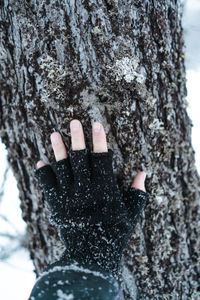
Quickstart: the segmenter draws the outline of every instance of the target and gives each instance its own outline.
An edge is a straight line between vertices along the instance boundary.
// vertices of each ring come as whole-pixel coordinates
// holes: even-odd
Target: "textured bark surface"
[[[137,226],[125,255],[121,278],[124,288],[126,299],[193,299],[199,299],[200,257],[199,223],[200,209],[200,179],[195,167],[194,154],[191,144],[191,129],[192,123],[187,114],[184,60],[180,2],[173,0],[140,0],[102,0],[75,1],[1,0],[0,8],[0,135],[8,150],[8,159],[18,183],[23,217],[26,222],[31,256],[38,275],[45,264],[57,258],[63,250],[55,229],[48,221],[49,210],[44,206],[42,196],[33,172],[36,162],[40,158],[49,163],[55,160],[50,142],[50,134],[54,131],[60,131],[68,150],[70,146],[69,122],[76,117],[83,123],[87,147],[92,150],[91,129],[91,122],[98,121],[102,123],[106,131],[109,148],[114,149],[114,168],[120,187],[130,185],[137,172],[144,169],[147,173],[146,188],[152,196],[145,210],[144,217]]]

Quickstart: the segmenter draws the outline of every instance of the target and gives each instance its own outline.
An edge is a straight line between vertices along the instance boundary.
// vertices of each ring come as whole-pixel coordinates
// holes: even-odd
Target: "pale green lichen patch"
[[[142,84],[143,83],[145,82],[146,78],[145,73],[143,68],[140,72],[139,62],[137,58],[135,57],[130,57],[132,58],[126,57],[121,58],[123,59],[116,60],[114,66],[112,67],[108,66],[109,69],[112,69],[115,75],[117,81],[119,81],[123,79],[127,82],[129,83],[133,81],[135,81]]]
[[[44,54],[43,56],[38,59],[38,64],[45,74],[45,83],[43,84],[42,95],[42,100],[46,102],[52,95],[53,94],[58,99],[62,100],[64,96],[63,91],[63,87],[65,83],[65,79],[66,73],[64,66],[61,64],[54,58],[47,54]]]
[[[164,124],[161,120],[157,119],[155,119],[149,126],[150,129],[154,131],[162,131],[164,128]]]
[[[95,34],[102,34],[102,33],[101,29],[97,26],[95,26],[93,30]]]

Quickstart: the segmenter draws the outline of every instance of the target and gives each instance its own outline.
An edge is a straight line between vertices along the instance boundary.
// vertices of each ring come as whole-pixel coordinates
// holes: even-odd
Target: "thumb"
[[[142,171],[138,173],[135,177],[132,183],[131,187],[133,187],[141,190],[145,192],[146,192],[145,186],[144,182],[145,184],[146,173],[143,171]]]
[[[38,161],[36,165],[37,169],[38,169],[46,165],[41,159],[40,161]]]

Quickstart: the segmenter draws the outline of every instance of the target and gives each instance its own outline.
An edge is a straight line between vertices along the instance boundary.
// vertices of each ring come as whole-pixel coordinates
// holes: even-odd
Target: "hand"
[[[51,219],[53,223],[59,226],[60,236],[66,247],[63,258],[66,262],[75,261],[81,264],[97,267],[117,274],[123,252],[130,239],[134,229],[150,195],[145,190],[144,183],[146,172],[139,172],[136,176],[128,190],[124,189],[121,194],[115,179],[112,165],[113,151],[107,148],[106,136],[103,128],[101,124],[97,122],[94,123],[92,132],[93,138],[93,152],[87,149],[85,145],[84,136],[81,123],[77,120],[71,120],[70,125],[72,144],[72,149],[67,153],[60,134],[57,132],[51,133],[51,140],[56,160],[51,165],[47,165],[42,161],[38,161],[35,174],[43,191],[45,199],[49,206],[51,213]],[[100,125],[100,131],[96,133],[94,125]],[[72,130],[75,123],[80,126],[78,130]]]
[[[93,143],[93,152],[97,153],[102,152],[108,152],[106,137],[104,129],[100,122],[94,122],[92,127]],[[73,119],[70,123],[70,127],[72,146],[72,150],[81,150],[86,148],[83,130],[81,122],[76,119]],[[60,133],[54,131],[51,135],[51,141],[56,160],[57,161],[67,158],[68,155]],[[131,187],[133,187],[141,190],[145,192],[146,192],[144,182],[145,182],[146,174],[144,171],[140,171],[142,172],[138,172],[133,181]],[[37,168],[40,168],[46,165],[41,159],[37,163]],[[98,132],[97,133],[94,129],[95,124],[100,126],[100,131]],[[77,128],[76,130],[73,130],[73,126]],[[78,128],[76,127],[79,126]]]

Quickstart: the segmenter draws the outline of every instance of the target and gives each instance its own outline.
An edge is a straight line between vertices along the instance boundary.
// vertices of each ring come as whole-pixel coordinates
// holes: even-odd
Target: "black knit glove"
[[[68,153],[68,157],[57,162],[52,163],[52,166],[47,165],[35,170],[35,174],[44,193],[44,196],[50,207],[52,221],[58,225],[60,230],[60,235],[65,244],[66,249],[63,256],[67,262],[77,261],[81,266],[95,265],[104,270],[117,274],[120,264],[122,253],[130,239],[139,217],[150,195],[142,190],[130,187],[121,195],[113,173],[112,161],[113,155],[113,151],[109,149],[108,152],[98,153],[91,152],[87,149],[74,151],[70,150]]]

